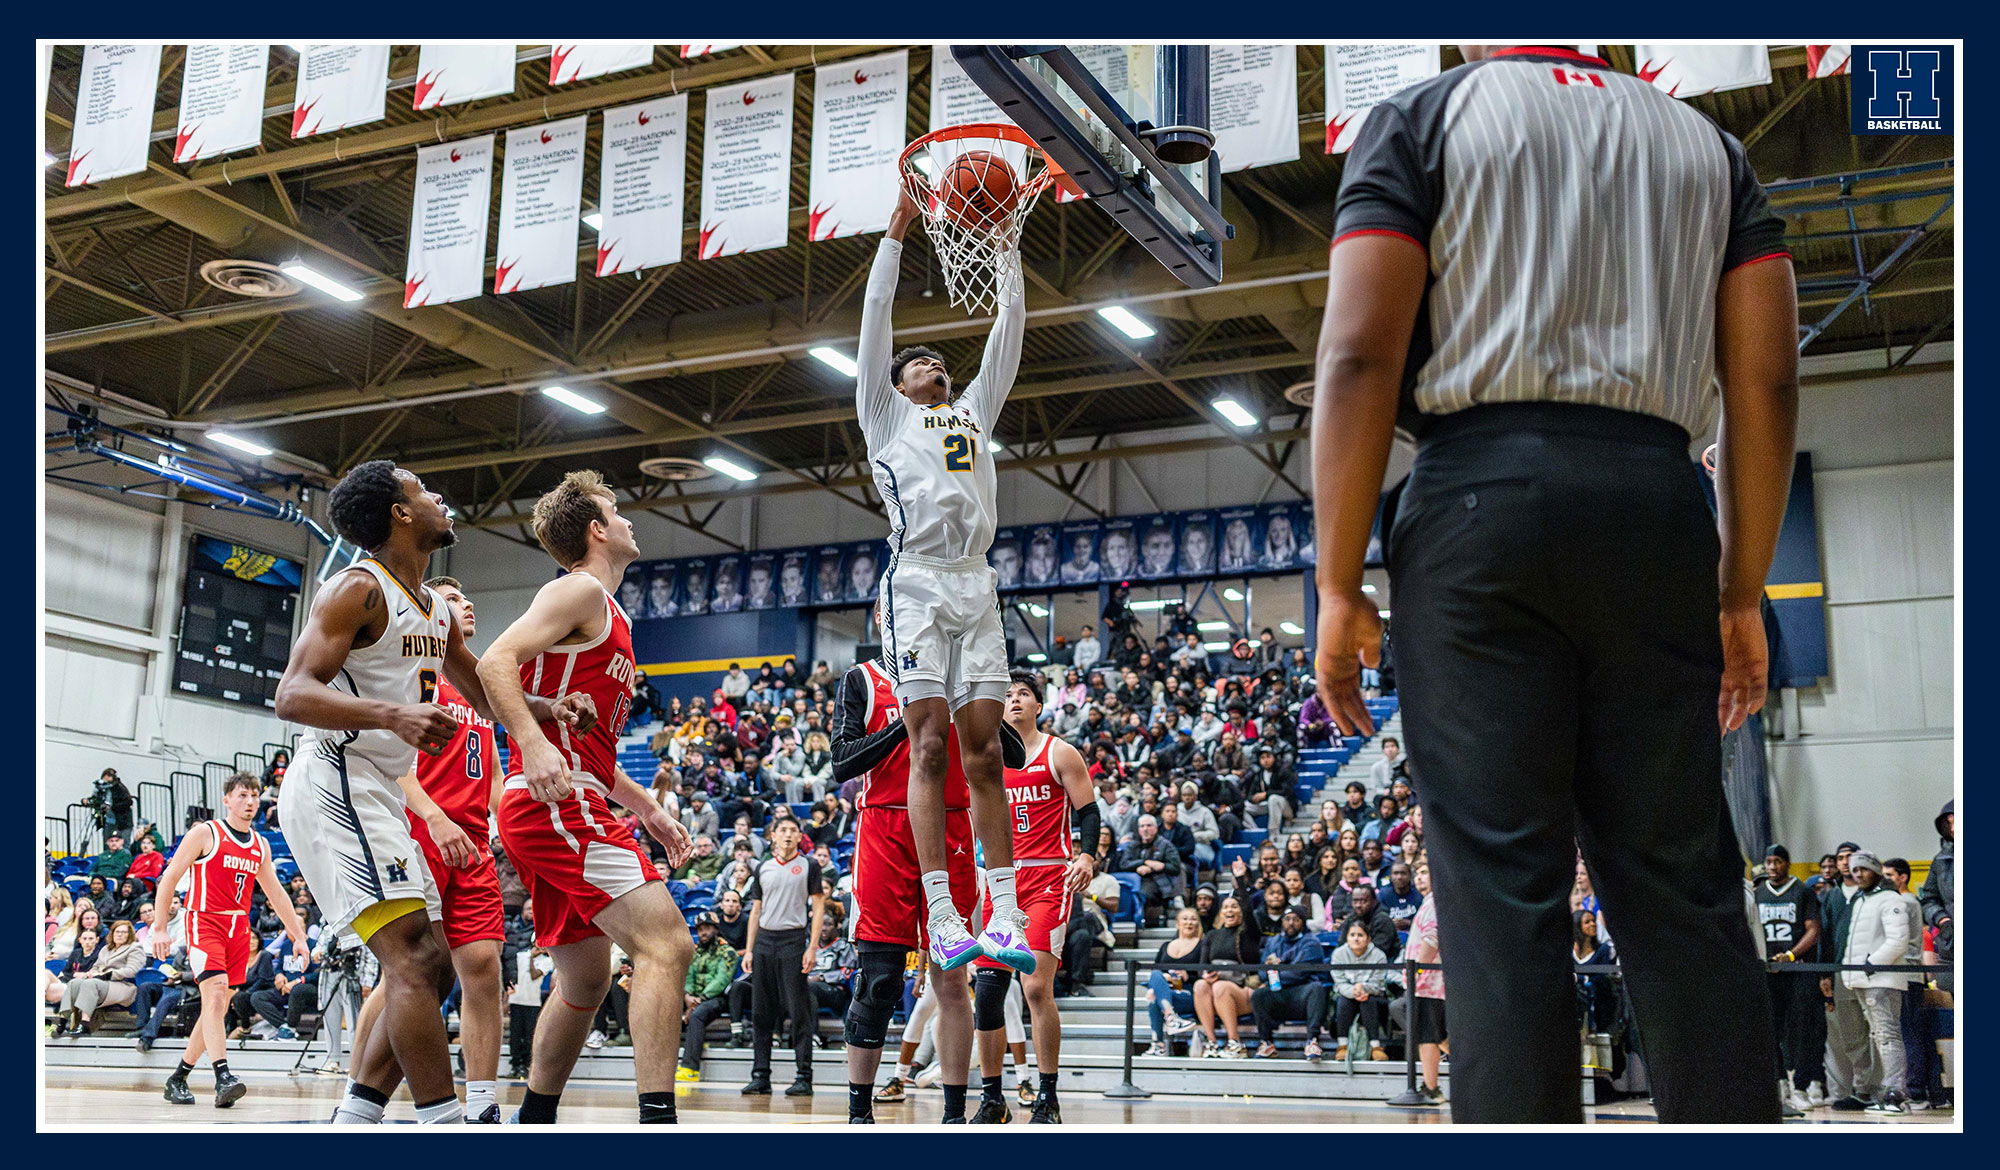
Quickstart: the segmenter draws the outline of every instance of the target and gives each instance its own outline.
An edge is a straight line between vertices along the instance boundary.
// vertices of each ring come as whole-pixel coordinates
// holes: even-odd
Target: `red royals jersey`
[[[539,724],[543,733],[562,753],[571,770],[573,783],[596,788],[607,796],[616,778],[616,743],[629,715],[635,677],[629,620],[610,592],[605,592],[606,622],[599,636],[593,642],[553,647],[519,667],[525,694],[554,700],[577,691],[589,695],[597,708],[597,722],[587,734],[578,735],[566,723],[546,722]],[[509,780],[521,774],[520,752],[509,751]]]
[[[878,766],[863,775],[858,807],[906,807],[910,762],[909,746],[905,739]],[[894,692],[894,684],[885,671],[872,661],[862,664],[872,684],[869,694],[865,733],[874,734],[901,720],[902,713]],[[970,808],[969,787],[959,756],[959,745],[954,728],[948,735],[947,746],[948,769],[945,784],[945,808],[955,810]]]
[[[1013,856],[1017,864],[1027,860],[1067,860],[1071,853],[1071,802],[1068,792],[1055,775],[1049,759],[1055,737],[1045,735],[1040,750],[1020,769],[1004,769],[1004,781],[1013,821]]]
[[[490,788],[497,771],[497,748],[494,722],[479,716],[469,702],[446,681],[440,678],[435,701],[449,710],[457,721],[457,732],[440,755],[417,754],[416,773],[420,786],[454,824],[464,830],[483,851],[489,835]],[[413,811],[408,815],[413,831],[428,841],[428,829]]]
[[[247,914],[258,873],[267,855],[268,846],[261,836],[252,831],[248,844],[243,843],[222,820],[207,821],[213,838],[210,850],[189,867],[186,906],[188,910],[213,914]]]

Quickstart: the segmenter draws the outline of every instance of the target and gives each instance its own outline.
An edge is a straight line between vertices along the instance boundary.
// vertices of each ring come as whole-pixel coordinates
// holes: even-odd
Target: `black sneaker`
[[[163,1095],[167,1102],[179,1105],[194,1105],[196,1099],[185,1079],[171,1076],[165,1083]]]
[[[727,1047],[733,1049],[741,1049],[748,1046],[749,1040],[746,1032],[740,1029],[732,1028],[728,1042]]]
[[[754,1095],[770,1095],[772,1090],[768,1072],[762,1072],[752,1071],[749,1082],[741,1089],[741,1095],[749,1096]]]
[[[488,1106],[484,1111],[477,1115],[468,1117],[467,1124],[490,1124],[497,1125],[502,1123],[501,1114],[497,1103]]]
[[[811,1097],[814,1093],[814,1088],[812,1082],[808,1076],[801,1075],[795,1078],[794,1082],[783,1092],[786,1097]]]
[[[982,1098],[977,1111],[971,1119],[970,1124],[1009,1124],[1013,1121],[1011,1111],[1003,1101],[997,1101]]]
[[[956,1117],[949,1117],[942,1119],[941,1124],[952,1125],[961,1125],[968,1124],[967,1119],[961,1115]]]
[[[1052,1097],[1039,1097],[1036,1101],[1029,1122],[1031,1124],[1062,1124],[1059,1102]]]
[[[1868,1103],[1852,1095],[1837,1099],[1831,1103],[1830,1108],[1836,1111],[1847,1112],[1861,1112],[1866,1110]]]
[[[214,1104],[216,1108],[229,1108],[247,1093],[247,1086],[231,1072],[217,1077],[214,1088]]]
[[[848,1124],[855,1125],[878,1124],[875,1118],[872,1114],[860,1116],[850,1115],[848,1118]]]
[[[145,1053],[150,1051],[154,1045],[153,1038],[141,1035],[137,1039],[137,1050],[141,1053]]]

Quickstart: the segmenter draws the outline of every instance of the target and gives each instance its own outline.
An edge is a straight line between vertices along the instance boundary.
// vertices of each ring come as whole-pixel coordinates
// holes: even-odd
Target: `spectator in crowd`
[[[631,980],[634,974],[632,960],[624,950],[614,944],[612,948],[613,977],[593,1019],[592,1027],[585,1040],[585,1047],[595,1050],[602,1048],[608,1043],[614,1046],[628,1046],[631,1041],[629,1030]]]
[[[142,884],[128,875],[118,881],[116,888],[103,912],[103,916],[113,921],[120,919],[138,920],[140,908],[151,903],[152,899],[150,893]]]
[[[1340,823],[1329,822],[1329,830],[1337,833],[1342,824],[1353,826],[1357,831],[1375,817],[1375,807],[1367,800],[1365,784],[1358,780],[1350,780],[1345,787],[1345,801],[1338,809],[1341,819]]]
[[[1307,695],[1300,709],[1296,725],[1299,746],[1306,748],[1323,748],[1329,746],[1336,731],[1329,712],[1308,680],[1299,680],[1307,689]]]
[[[1304,884],[1307,892],[1315,897],[1323,908],[1326,900],[1334,897],[1345,898],[1345,892],[1340,888],[1341,876],[1340,870],[1341,860],[1336,849],[1329,847],[1320,850],[1315,857],[1315,869],[1305,876]],[[1312,919],[1315,923],[1324,921],[1323,915]]]
[[[97,825],[105,829],[107,834],[107,846],[111,834],[121,835],[131,829],[133,824],[133,803],[131,795],[115,768],[107,768],[103,770],[86,803],[95,814]]]
[[[1276,1056],[1275,1029],[1281,1021],[1303,1020],[1307,1031],[1303,1054],[1308,1061],[1319,1061],[1323,1053],[1318,1039],[1324,1026],[1330,976],[1322,971],[1289,971],[1287,966],[1325,964],[1326,958],[1323,946],[1315,936],[1306,932],[1306,919],[1298,907],[1287,905],[1282,911],[1279,931],[1262,942],[1264,984],[1251,994],[1251,1005],[1256,1020],[1259,1042],[1256,1054],[1260,1059]]]
[[[274,752],[261,776],[262,786],[259,793],[258,824],[267,829],[281,828],[277,806],[280,790],[289,766],[289,751],[281,748]]]
[[[309,958],[303,962],[291,952],[288,940],[280,933],[271,942],[278,950],[271,986],[252,995],[249,1004],[262,1021],[253,1027],[253,1036],[284,1041],[296,1040],[305,1013],[318,1007],[319,966]],[[317,942],[317,931],[308,930],[309,941]]]
[[[102,1007],[130,1005],[136,997],[135,977],[148,961],[145,949],[137,940],[132,921],[121,918],[114,922],[105,941],[95,948],[87,963],[75,963],[75,973],[66,984],[57,1007],[58,1017],[54,1035],[89,1035],[96,1012]]]
[[[718,892],[715,903],[718,933],[740,954],[747,948],[748,936],[748,920],[742,895],[737,889],[725,889]]]
[[[103,936],[94,929],[83,929],[78,934],[53,981],[44,980],[44,999],[46,1004],[52,1007],[61,1002],[67,990],[68,982],[87,972],[96,961],[103,945]],[[51,1025],[51,1035],[57,1026]]]
[[[158,1041],[162,1030],[174,1016],[183,1000],[191,993],[199,995],[196,985],[197,973],[190,970],[187,949],[183,945],[175,948],[161,968],[162,980],[136,986],[131,1011],[139,1026],[136,1033],[136,1048],[141,1053],[149,1052]]]
[[[542,980],[553,972],[553,962],[547,951],[538,946],[521,949],[516,956],[511,991],[508,998],[509,1010],[509,1033],[508,1050],[514,1079],[525,1079],[530,1068],[531,1042],[542,1007]],[[524,905],[524,918],[532,914],[532,909]]]
[[[1182,858],[1188,876],[1191,880],[1199,870],[1197,855],[1199,848],[1193,831],[1179,820],[1181,805],[1168,801],[1159,809],[1160,834],[1174,849],[1177,855]]]
[[[1389,879],[1391,864],[1385,857],[1383,842],[1375,838],[1360,840],[1360,867],[1363,879],[1369,883],[1378,887]]]
[[[836,1019],[843,1019],[852,997],[851,980],[860,967],[858,953],[853,943],[841,936],[841,925],[834,913],[829,912],[821,924],[818,948],[814,955],[813,969],[807,975],[808,987],[816,1008],[829,1012]],[[816,1028],[813,1022],[794,1021],[794,1027]]]
[[[1868,1082],[1855,1082],[1852,1099],[1868,1100],[1867,1112],[1900,1115],[1907,1112],[1905,1052],[1901,1026],[1902,1001],[1910,977],[1905,973],[1843,970],[1839,976],[1858,1001],[1866,1022],[1871,1057]],[[1848,856],[1848,867],[1857,888],[1851,902],[1843,964],[1899,965],[1907,962],[1918,929],[1911,906],[1883,877],[1881,862],[1871,853],[1860,849]]]
[[[1956,894],[1955,871],[1955,801],[1947,801],[1934,821],[1940,840],[1940,846],[1932,861],[1919,896],[1924,925],[1935,932],[1934,951],[1940,964],[1949,968],[1955,960],[1955,930]],[[1946,991],[1952,990],[1952,974],[1946,971],[1939,976],[1939,986]]]
[[[713,837],[704,835],[695,838],[692,854],[684,865],[672,872],[671,877],[675,880],[698,882],[714,880],[723,867],[723,859],[717,850]]]
[[[1259,900],[1253,913],[1253,925],[1262,939],[1268,939],[1283,932],[1282,918],[1288,909],[1298,909],[1291,905],[1290,894],[1283,877],[1279,876],[1264,883]]]
[[[721,845],[722,850],[733,858],[740,846],[748,849],[753,859],[761,859],[767,848],[766,841],[751,830],[752,820],[750,813],[737,813],[731,819],[733,827],[730,836],[724,839]]]
[[[804,767],[803,776],[809,791],[814,792],[814,799],[818,799],[828,794],[833,786],[833,760],[830,740],[826,732],[817,730],[807,730],[803,737]]]
[[[134,859],[131,851],[127,848],[123,834],[114,830],[106,835],[104,850],[93,858],[89,874],[94,877],[103,877],[109,882],[124,877]]]
[[[681,820],[691,837],[698,839],[705,837],[713,842],[717,835],[720,819],[719,814],[705,791],[698,787],[691,790],[682,805]],[[722,856],[722,852],[718,847],[717,854]]]
[[[1367,930],[1374,945],[1393,960],[1399,956],[1401,949],[1397,927],[1387,912],[1380,904],[1375,886],[1364,881],[1353,887],[1349,894],[1350,910],[1333,928],[1337,935],[1344,938],[1349,927],[1358,924]]]
[[[1194,986],[1193,1000],[1207,1056],[1242,1060],[1247,1054],[1240,1041],[1240,1017],[1250,1011],[1250,992],[1244,982],[1261,957],[1261,937],[1254,924],[1246,920],[1241,902],[1233,897],[1224,900],[1218,913],[1217,926],[1204,936],[1198,962],[1206,964],[1225,964],[1238,969],[1211,969],[1202,971]],[[1227,1038],[1227,1047],[1218,1046],[1216,1032],[1218,1016]]]
[[[1917,1111],[1939,1107],[1943,1102],[1943,1086],[1936,1056],[1936,1036],[1932,1019],[1925,1001],[1926,981],[1921,975],[1909,975],[1904,991],[1900,1021],[1906,1058],[1904,1087],[1908,1110]],[[1884,879],[1893,885],[1911,914],[1915,932],[1909,951],[1904,961],[1906,965],[1935,966],[1935,951],[1926,952],[1924,945],[1925,926],[1920,902],[1913,891],[1913,871],[1907,859],[1891,858],[1883,861]]]
[[[1409,930],[1417,910],[1421,908],[1424,897],[1415,889],[1412,864],[1399,859],[1390,866],[1388,882],[1377,889],[1382,908],[1400,933]]]
[[[1379,795],[1373,803],[1374,817],[1359,828],[1356,844],[1357,855],[1359,840],[1371,838],[1386,841],[1388,834],[1403,822],[1394,797],[1386,792]]]
[[[1199,973],[1168,966],[1174,961],[1197,962],[1204,939],[1201,917],[1193,907],[1185,907],[1176,914],[1176,934],[1162,943],[1155,956],[1155,964],[1148,976],[1148,1007],[1152,1031],[1152,1043],[1147,1056],[1169,1056],[1168,1038],[1187,1034],[1197,1026],[1193,1016],[1195,1005],[1193,988],[1199,981]]]
[[[1441,969],[1420,969],[1410,993],[1405,1026],[1411,1041],[1418,1045],[1422,1076],[1419,1091],[1436,1106],[1447,1102],[1439,1083],[1443,1046],[1448,1039],[1445,1005],[1446,996],[1444,974]],[[1407,958],[1421,964],[1443,962],[1436,915],[1436,892],[1432,887],[1429,866],[1419,866],[1414,875],[1417,888],[1426,898],[1410,930]]]
[[[1615,977],[1608,973],[1578,971],[1576,977],[1579,1019],[1584,1031],[1609,1033],[1617,1031],[1620,1002]],[[1617,960],[1615,949],[1600,940],[1596,915],[1587,909],[1572,912],[1572,958],[1578,968],[1616,965]]]
[[[1838,1112],[1861,1112],[1869,1105],[1861,1095],[1875,1080],[1867,1017],[1859,998],[1840,972],[1821,979],[1821,991],[1832,1003],[1826,1018],[1826,1103]],[[1850,858],[1860,847],[1847,841],[1836,847],[1833,874],[1821,885],[1822,915],[1828,944],[1820,949],[1835,962],[1844,962],[1849,950],[1853,900],[1859,888],[1850,870]]]
[[[686,979],[684,992],[683,1055],[675,1080],[683,1083],[699,1081],[708,1025],[727,1010],[727,994],[739,971],[739,952],[721,934],[718,916],[713,911],[702,911],[695,920],[697,944]]]
[[[739,663],[731,662],[718,688],[721,694],[733,702],[741,700],[748,694],[751,684],[750,676],[744,671]]]
[[[1135,840],[1120,850],[1115,867],[1117,871],[1137,874],[1140,879],[1140,895],[1143,905],[1142,916],[1145,926],[1159,925],[1168,901],[1179,892],[1183,861],[1171,845],[1159,835],[1159,822],[1153,815],[1142,815],[1137,820]]]
[[[69,957],[73,963],[84,954],[80,949],[87,943],[92,950],[105,941],[108,930],[94,904],[87,898],[77,898],[75,905],[75,912],[70,926],[58,932],[51,945],[51,958]],[[91,940],[86,940],[85,936],[91,936]]]
[[[768,763],[771,772],[782,787],[784,798],[787,802],[804,803],[816,800],[824,786],[812,784],[806,777],[805,752],[795,736],[782,733],[777,739]]]
[[[61,885],[52,885],[45,898],[45,910],[42,939],[45,949],[52,947],[58,934],[74,922],[74,908],[67,888]],[[70,934],[73,941],[74,930]]]
[[[1370,774],[1372,790],[1379,794],[1389,792],[1394,781],[1406,773],[1406,765],[1402,757],[1400,742],[1395,736],[1384,736],[1381,741],[1382,757],[1371,765]]]
[[[664,714],[659,693],[645,673],[641,671],[636,674],[630,719],[633,724],[642,726],[655,714]]]
[[[1388,1000],[1388,972],[1380,969],[1391,961],[1375,942],[1360,922],[1351,922],[1343,935],[1344,944],[1336,948],[1328,961],[1337,968],[1332,974],[1334,1011],[1333,1032],[1336,1045],[1335,1060],[1346,1059],[1353,1025],[1359,1020],[1370,1042],[1370,1060],[1387,1060],[1387,1054],[1382,1045],[1386,1032],[1384,1005]]]
[[[141,834],[136,839],[137,852],[125,876],[132,879],[140,879],[148,883],[155,883],[164,869],[166,861],[165,855],[157,848],[155,835]]]

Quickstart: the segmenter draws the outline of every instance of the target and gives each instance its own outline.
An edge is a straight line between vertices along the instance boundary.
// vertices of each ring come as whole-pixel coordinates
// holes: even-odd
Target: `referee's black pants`
[[[1568,900],[1579,841],[1618,948],[1645,1043],[1662,1122],[1778,1122],[1770,1002],[1745,916],[1742,861],[1723,802],[1717,710],[1721,664],[1717,572],[1720,542],[1682,429],[1657,418],[1587,405],[1521,404],[1478,407],[1445,417],[1424,440],[1388,531],[1398,675],[1435,894],[1452,1024],[1453,1119],[1474,1122],[1578,1122],[1582,1112]]]
[[[802,966],[808,938],[807,929],[761,931],[753,949],[752,973],[753,1049],[753,1072],[770,1073],[773,1036],[780,1015],[789,1016],[792,1022],[794,1059],[798,1075],[810,1079],[812,1067],[813,1039],[817,1031],[814,1003]]]

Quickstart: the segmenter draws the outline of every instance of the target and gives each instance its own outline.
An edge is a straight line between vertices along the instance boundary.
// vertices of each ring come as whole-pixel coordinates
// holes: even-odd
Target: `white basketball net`
[[[979,126],[946,132],[954,136],[914,144],[902,158],[904,180],[913,200],[918,204],[952,304],[963,306],[970,314],[989,313],[1023,295],[1020,238],[1027,215],[1051,179],[1041,150],[1000,134],[978,134]],[[1012,203],[981,222],[969,222],[962,208],[949,208],[943,188],[953,163],[973,150],[986,153],[968,163],[983,177],[986,168],[1007,166],[1016,196]]]

